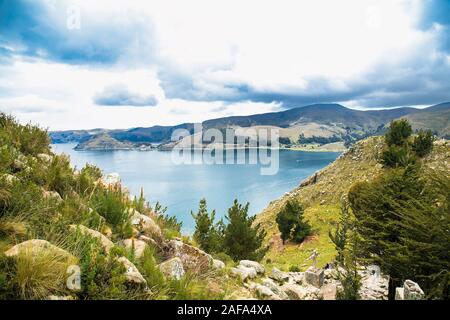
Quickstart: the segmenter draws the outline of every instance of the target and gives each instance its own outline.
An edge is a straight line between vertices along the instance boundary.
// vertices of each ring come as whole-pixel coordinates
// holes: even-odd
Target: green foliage
[[[405,119],[399,119],[401,120],[391,121],[389,129],[385,136],[386,142],[388,146],[394,145],[398,146],[402,146],[406,144],[408,140],[412,133],[412,129],[410,123]]]
[[[350,226],[350,218],[349,207],[348,202],[344,200],[341,205],[341,213],[340,220],[336,228],[332,233],[331,229],[329,232],[329,236],[335,247],[338,254],[337,255],[336,260],[338,264],[344,264],[344,251],[346,248],[348,237],[348,233]]]
[[[416,162],[416,158],[414,154],[410,152],[409,148],[405,145],[401,146],[394,145],[390,145],[383,151],[382,156],[382,163],[387,167],[395,168],[396,167],[405,167]]]
[[[412,150],[420,157],[422,157],[426,155],[431,152],[433,146],[434,138],[433,134],[432,134],[431,130],[419,130],[418,134],[414,138],[412,145]]]
[[[301,270],[298,266],[294,265],[292,266],[290,266],[289,269],[290,272],[300,272]]]
[[[266,233],[260,226],[261,225],[252,226],[256,216],[248,217],[248,202],[244,207],[235,200],[233,206],[228,211],[226,218],[228,223],[224,231],[224,239],[223,244],[225,253],[226,253],[235,260],[247,259],[259,261],[263,258],[268,249],[263,244]]]
[[[284,243],[291,238],[294,242],[301,243],[311,232],[311,226],[305,221],[303,216],[304,212],[303,206],[296,200],[288,200],[285,205],[276,217],[276,221],[280,230],[283,243]]]
[[[208,214],[206,199],[201,199],[199,205],[199,209],[197,213],[190,212],[195,221],[196,225],[195,231],[193,235],[194,240],[197,242],[201,249],[207,252],[219,252],[221,248],[222,238],[223,238],[220,225],[214,225],[215,214],[215,210]]]
[[[400,285],[405,279],[412,279],[418,282],[430,298],[449,298],[448,294],[449,290],[448,276],[450,268],[450,225],[450,179],[446,173],[427,173],[418,166],[410,166],[406,168],[390,169],[372,182],[365,182],[354,185],[349,192],[349,203],[355,217],[355,231],[361,239],[359,245],[360,251],[359,256],[367,261],[378,264],[386,273],[390,275],[394,285]]]

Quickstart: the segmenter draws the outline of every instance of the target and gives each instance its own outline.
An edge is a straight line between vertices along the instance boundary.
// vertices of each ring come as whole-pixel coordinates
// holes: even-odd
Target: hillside
[[[107,133],[102,133],[92,137],[84,142],[80,142],[75,148],[75,150],[92,150],[96,151],[109,150],[131,150],[134,146],[132,143],[120,141],[112,137]]]
[[[246,116],[238,116],[207,120],[202,123],[204,129],[212,128],[219,129],[232,128],[230,129],[249,128],[257,130],[263,128],[278,129],[280,133],[280,143],[288,147],[305,150],[321,150],[317,147],[325,146],[325,150],[330,149],[327,144],[339,142],[349,145],[368,136],[382,134],[390,121],[400,118],[405,117],[410,121],[415,129],[424,128],[432,129],[437,136],[444,137],[449,134],[449,121],[450,103],[443,103],[425,109],[405,108],[365,111],[350,109],[338,104],[319,104],[289,109],[284,111]],[[107,133],[113,138],[121,142],[130,143],[137,147],[143,144],[155,143],[166,144],[165,149],[170,149],[171,145],[170,141],[172,133],[177,129],[185,129],[192,133],[194,124],[188,123],[175,126],[155,126],[147,128],[139,128],[110,130],[98,129],[91,130],[57,131],[49,133],[53,143],[77,142],[81,143],[93,139],[101,133]],[[343,146],[338,147],[332,146],[332,150],[346,150]]]
[[[271,263],[287,270],[290,266],[301,266],[303,270],[311,263],[307,260],[312,250],[317,249],[319,253],[318,264],[322,266],[331,261],[336,253],[328,235],[329,230],[335,227],[340,211],[340,200],[342,196],[346,195],[351,186],[357,181],[368,181],[374,178],[383,170],[378,161],[383,148],[384,137],[370,137],[357,143],[330,165],[300,183],[298,187],[279,199],[274,201],[257,216],[255,223],[260,223],[268,233],[267,240],[271,245],[271,249],[267,256]],[[305,215],[313,227],[313,236],[309,237],[305,242],[299,245],[292,244],[282,245],[275,219],[277,214],[288,199],[297,199],[306,206]],[[450,175],[449,169],[450,163],[450,143],[446,140],[439,140],[434,143],[433,152],[422,160],[424,164],[433,169],[437,169]]]

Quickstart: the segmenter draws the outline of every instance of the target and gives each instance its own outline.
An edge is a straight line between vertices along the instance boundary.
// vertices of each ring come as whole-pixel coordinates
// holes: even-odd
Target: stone
[[[74,231],[80,231],[80,233],[86,236],[91,236],[89,237],[95,238],[99,240],[101,245],[104,249],[106,253],[109,253],[112,248],[114,247],[114,243],[109,239],[105,236],[99,232],[95,230],[93,230],[82,225],[70,225],[70,229]]]
[[[289,278],[288,279],[288,283],[293,283],[300,284],[304,283],[305,277],[304,272],[289,272],[288,274]]]
[[[302,286],[295,284],[284,284],[281,288],[281,289],[290,299],[295,300],[315,300],[320,298],[320,292],[317,288],[309,286]]]
[[[364,269],[358,272],[361,276],[361,287],[359,291],[359,294],[362,300],[388,300],[389,276],[383,275],[380,271],[378,266],[369,266]]]
[[[182,262],[180,258],[176,257],[171,259],[170,259],[162,263],[158,266],[161,272],[167,277],[171,279],[180,280],[183,276],[185,273],[184,267]]]
[[[259,297],[266,298],[273,300],[280,300],[282,299],[269,288],[266,286],[259,284],[254,284],[253,288],[257,293]]]
[[[309,267],[311,268],[308,268],[304,275],[305,275],[305,282],[310,285],[315,286],[313,287],[319,288],[323,285],[324,281],[324,270],[322,269],[318,269],[313,267]]]
[[[242,266],[237,266],[239,267],[233,268],[231,269],[231,273],[233,276],[240,277],[242,281],[246,281],[247,279],[251,279],[256,278],[257,274],[256,270],[254,268],[250,268]]]
[[[216,269],[221,269],[225,268],[225,263],[219,260],[215,259],[213,259],[213,267]]]
[[[129,238],[131,239],[126,239],[122,241],[122,244],[125,248],[129,250],[133,250],[135,257],[139,258],[143,256],[145,250],[148,246],[146,242],[138,239]]]
[[[109,186],[113,186],[121,183],[121,179],[119,174],[117,173],[110,173],[105,176],[101,178],[101,181],[104,185]]]
[[[50,163],[52,161],[53,157],[51,155],[43,153],[37,155],[37,158],[43,162]]]
[[[119,257],[121,258],[116,258],[117,261],[122,264],[125,268],[126,269],[124,274],[128,282],[140,285],[146,285],[147,283],[145,279],[139,271],[136,266],[125,257]]]
[[[102,228],[102,234],[106,236],[108,239],[112,239],[111,238],[113,234],[112,229],[108,226],[104,225]]]
[[[404,290],[404,299],[407,300],[422,300],[424,297],[424,293],[423,291],[417,283],[412,281],[413,280],[405,280],[403,288]]]
[[[254,261],[248,260],[241,260],[239,263],[240,266],[243,266],[249,268],[254,268],[258,274],[264,274],[265,272],[265,268],[259,263]]]
[[[267,287],[268,288],[281,299],[285,300],[289,298],[288,297],[287,294],[283,291],[281,289],[272,279],[268,278],[264,278],[262,281],[262,285]]]
[[[337,286],[337,284],[335,283],[328,283],[321,287],[320,292],[324,300],[336,300]]]
[[[405,300],[404,297],[404,288],[402,287],[397,287],[395,291],[395,300]]]
[[[271,275],[270,273],[269,277],[281,283],[289,280],[289,274],[283,272],[277,268],[274,267],[272,270]]]
[[[45,240],[35,239],[31,240],[25,241],[14,246],[10,249],[5,252],[5,255],[9,257],[13,257],[24,254],[29,255],[40,255],[48,253],[54,256],[58,256],[66,260],[70,263],[75,264],[77,260],[77,258],[65,250],[58,247]]]
[[[166,256],[171,258],[176,257],[180,258],[186,270],[187,270],[195,274],[199,274],[209,270],[213,264],[213,260],[212,256],[201,250],[195,247],[185,243],[179,240],[174,239],[167,242],[165,248]]]
[[[58,204],[62,202],[63,200],[59,193],[55,191],[51,191],[43,190],[43,192],[42,194],[45,200],[46,199],[56,201]]]
[[[158,239],[162,237],[162,232],[160,228],[154,221],[151,217],[144,215],[133,209],[130,209],[128,213],[129,213],[131,222],[132,225],[135,226],[148,236],[153,237],[151,236],[158,238]]]
[[[10,174],[3,174],[1,177],[1,179],[5,181],[8,185],[11,185],[16,182],[20,180],[15,176]]]

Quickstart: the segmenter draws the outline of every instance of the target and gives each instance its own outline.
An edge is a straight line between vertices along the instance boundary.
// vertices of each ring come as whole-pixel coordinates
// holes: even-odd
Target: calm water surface
[[[260,165],[247,165],[224,164],[208,165],[204,164],[180,165],[175,165],[172,160],[170,152],[149,151],[145,152],[137,151],[73,151],[74,144],[58,144],[52,146],[55,152],[70,154],[72,164],[79,169],[87,163],[95,164],[102,169],[104,173],[116,172],[120,174],[123,184],[134,194],[138,194],[143,186],[146,198],[153,204],[158,201],[164,206],[168,206],[168,213],[177,217],[179,221],[183,222],[183,231],[190,233],[195,225],[189,211],[198,209],[198,203],[201,198],[206,198],[209,209],[216,209],[216,217],[220,219],[236,198],[241,202],[250,202],[250,214],[257,214],[271,202],[297,186],[301,180],[327,165],[338,157],[340,153],[326,152],[308,152],[281,150],[279,154],[279,170],[276,175],[266,176],[260,174]]]

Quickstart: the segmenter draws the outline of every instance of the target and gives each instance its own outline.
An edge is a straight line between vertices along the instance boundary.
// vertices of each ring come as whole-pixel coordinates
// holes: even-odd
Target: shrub
[[[263,247],[264,239],[266,235],[265,231],[261,229],[260,225],[252,226],[256,216],[249,217],[248,214],[249,202],[244,207],[235,200],[233,206],[228,211],[226,218],[228,220],[228,224],[225,228],[224,233],[224,239],[223,244],[225,253],[226,253],[236,261],[238,260],[247,259],[259,261],[263,258],[268,249],[267,247]]]
[[[298,201],[294,200],[288,200],[282,209],[277,215],[276,219],[283,243],[288,240],[291,239],[298,243],[302,242],[311,232],[311,226],[303,219],[304,210],[302,206]]]
[[[420,130],[417,135],[414,139],[412,145],[412,150],[420,157],[422,157],[426,155],[431,152],[433,145],[434,137],[431,131],[432,130]]]
[[[412,133],[412,129],[409,123],[406,119],[391,121],[389,129],[385,136],[386,142],[388,146],[394,145],[398,146],[402,146],[406,144],[408,139]]]
[[[125,231],[129,222],[128,212],[127,211],[128,205],[127,201],[126,196],[122,191],[121,187],[112,187],[108,188],[102,188],[97,190],[94,196],[91,201],[93,207],[101,216],[105,218],[108,223],[117,231],[120,232]]]
[[[214,224],[215,214],[215,210],[208,214],[206,200],[202,199],[200,202],[198,211],[195,215],[192,211],[191,214],[194,219],[196,224],[195,231],[193,235],[194,240],[197,242],[201,249],[205,250],[207,252],[219,252],[221,248],[221,244],[223,240],[222,237],[221,229]]]

